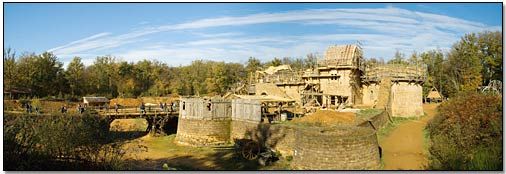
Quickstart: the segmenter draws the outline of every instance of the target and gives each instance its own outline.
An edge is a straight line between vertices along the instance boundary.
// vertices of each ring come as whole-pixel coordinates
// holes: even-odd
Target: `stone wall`
[[[180,144],[192,146],[212,146],[223,145],[229,143],[230,131],[230,120],[206,120],[184,119],[179,119],[178,124],[178,128],[176,138],[176,142]]]
[[[415,117],[422,116],[423,114],[422,99],[423,101],[422,94],[422,86],[417,83],[399,82],[397,83],[393,83],[391,89],[391,111],[392,117]]]
[[[375,83],[371,83],[373,84],[363,85],[362,87],[363,97],[362,104],[368,106],[374,106],[376,103],[378,99],[379,87],[380,86]]]
[[[320,70],[320,75],[323,76],[328,76],[332,74],[335,74],[340,77],[335,80],[333,80],[329,77],[319,77],[320,79],[319,83],[322,91],[323,93],[333,95],[348,96],[351,98],[352,94],[352,90],[350,84],[350,80],[354,77],[350,77],[351,73],[350,69],[336,71],[338,70],[334,69],[332,70]]]
[[[379,169],[380,165],[379,147],[375,131],[373,129],[361,127],[339,127],[330,128],[313,127],[297,129],[295,134],[294,155],[294,159],[291,164],[294,169],[317,170],[372,170]]]
[[[378,95],[378,99],[376,104],[374,108],[383,109],[387,108],[392,107],[391,102],[392,102],[391,98],[392,90],[392,84],[391,77],[384,77],[383,79],[382,77],[380,84],[379,83]]]
[[[386,111],[382,111],[382,112],[376,115],[371,117],[369,120],[365,120],[361,123],[358,123],[358,126],[361,127],[367,127],[372,128],[376,130],[377,130],[385,126],[389,120],[388,116],[388,112]]]
[[[176,138],[176,142],[180,144],[194,146],[203,146],[228,144],[230,137],[230,125],[232,110],[231,105],[231,101],[220,99],[206,100],[199,98],[182,98],[180,102],[180,114],[178,118],[178,122]]]
[[[295,136],[294,129],[290,127],[283,124],[275,124],[259,123],[244,121],[237,121],[235,120],[231,122],[231,130],[230,137],[232,142],[235,139],[251,139],[260,142],[265,142],[268,146],[273,148],[280,152],[284,156],[293,156],[293,149],[295,140]]]
[[[231,121],[230,135],[230,139],[233,141],[235,139],[251,139],[250,135],[257,130],[258,126],[261,123],[257,122],[253,122],[243,121],[242,121],[235,120]]]

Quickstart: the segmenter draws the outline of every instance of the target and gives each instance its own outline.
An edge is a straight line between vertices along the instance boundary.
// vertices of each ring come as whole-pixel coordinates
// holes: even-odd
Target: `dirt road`
[[[437,104],[423,104],[424,111],[428,115],[418,120],[414,120],[403,123],[390,133],[387,137],[380,141],[383,153],[384,170],[424,170],[428,162],[426,146],[424,148],[424,143],[423,130],[430,119],[432,119],[436,112]]]

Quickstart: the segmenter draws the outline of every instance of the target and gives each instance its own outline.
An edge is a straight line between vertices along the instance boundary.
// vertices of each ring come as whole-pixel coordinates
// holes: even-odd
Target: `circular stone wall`
[[[378,169],[380,165],[379,147],[375,131],[369,128],[353,127],[334,127],[330,128],[314,127],[307,127],[303,128],[298,128],[295,134],[294,153],[294,159],[291,165],[295,169],[318,170],[371,170]]]
[[[205,120],[189,119],[185,119],[179,118],[176,137],[176,142],[180,144],[194,146],[211,146],[227,144],[230,138],[230,120]]]

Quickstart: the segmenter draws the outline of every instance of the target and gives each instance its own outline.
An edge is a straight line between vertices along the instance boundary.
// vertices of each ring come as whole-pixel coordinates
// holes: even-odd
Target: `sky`
[[[81,57],[85,65],[91,65],[97,56],[111,55],[121,60],[136,62],[143,59],[158,60],[173,66],[188,65],[194,60],[200,59],[218,61],[245,63],[249,57],[255,57],[263,61],[285,57],[302,58],[311,52],[323,57],[326,49],[331,45],[352,44],[361,43],[365,58],[382,58],[388,61],[398,50],[408,55],[433,49],[447,50],[466,33],[486,31],[502,31],[502,3],[496,3],[4,3],[4,48],[12,48],[19,54],[26,52],[42,53],[46,51],[53,52],[65,65],[75,56]]]

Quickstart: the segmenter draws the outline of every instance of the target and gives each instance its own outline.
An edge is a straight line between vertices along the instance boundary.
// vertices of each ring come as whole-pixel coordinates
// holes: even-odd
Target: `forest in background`
[[[40,98],[50,97],[57,98],[76,99],[82,96],[105,96],[109,98],[122,97],[161,96],[174,94],[185,95],[222,95],[239,83],[247,83],[249,74],[267,67],[288,64],[295,70],[303,70],[316,66],[318,56],[309,53],[305,58],[275,58],[266,62],[261,62],[258,58],[250,57],[245,64],[220,62],[205,60],[195,60],[188,66],[171,66],[156,60],[144,60],[136,62],[123,61],[112,56],[98,56],[91,65],[85,66],[80,57],[74,57],[66,68],[54,54],[47,52],[37,55],[33,53],[24,53],[18,56],[11,48],[4,49],[4,89],[17,89],[30,91],[30,96]],[[466,34],[446,52],[439,49],[419,53],[413,52],[409,57],[398,51],[393,58],[386,62],[382,59],[372,58],[367,58],[364,63],[385,63],[418,64],[422,63],[427,65],[427,79],[424,84],[424,96],[434,86],[446,97],[452,97],[463,91],[475,91],[478,87],[486,85],[492,80],[502,80],[502,32],[486,32]]]

